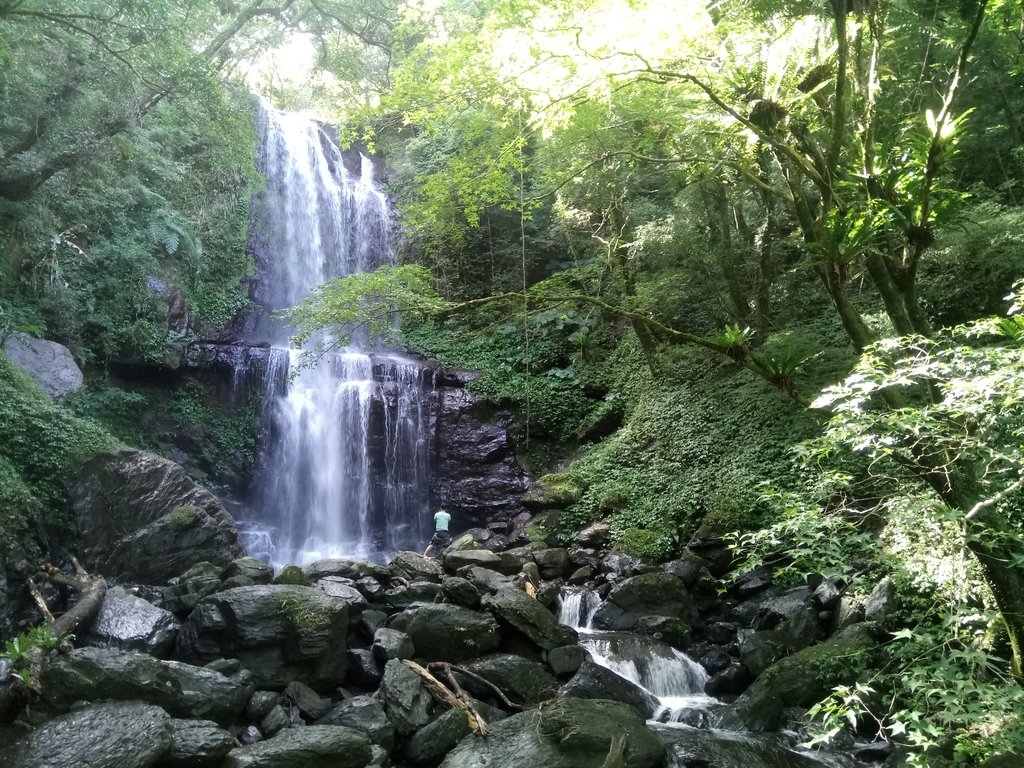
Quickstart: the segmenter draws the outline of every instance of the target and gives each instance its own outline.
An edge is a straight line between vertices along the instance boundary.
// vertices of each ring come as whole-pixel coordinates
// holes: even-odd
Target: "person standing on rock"
[[[437,547],[439,553],[451,542],[451,537],[449,530],[449,526],[451,515],[446,511],[446,507],[443,503],[439,509],[433,516],[435,527],[435,531],[431,540],[423,554],[424,557],[430,557],[433,549]]]

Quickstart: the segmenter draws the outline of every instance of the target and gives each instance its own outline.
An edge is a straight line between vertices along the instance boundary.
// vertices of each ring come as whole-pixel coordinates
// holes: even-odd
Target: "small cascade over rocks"
[[[363,155],[356,173],[322,126],[306,117],[280,112],[263,102],[259,124],[261,143],[259,164],[266,177],[266,189],[255,202],[253,246],[260,269],[252,295],[262,309],[251,335],[269,339],[273,347],[260,357],[259,377],[265,397],[262,444],[253,496],[253,514],[239,525],[251,553],[279,565],[339,557],[382,559],[402,548],[420,549],[429,535],[428,495],[435,397],[433,372],[420,363],[387,350],[333,349],[331,339],[321,339],[324,350],[314,364],[305,365],[298,350],[289,347],[290,330],[274,313],[299,303],[317,286],[333,278],[366,271],[394,260],[389,238],[391,227],[388,201],[375,182],[373,163]]]
[[[581,588],[567,588],[562,590],[558,600],[559,612],[558,619],[559,623],[580,630],[591,630],[594,615],[601,604],[600,596],[594,591]]]
[[[559,621],[579,631],[579,642],[588,652],[593,661],[643,689],[658,699],[660,704],[651,719],[664,723],[694,722],[706,725],[708,711],[720,703],[703,692],[709,677],[703,667],[685,654],[650,636],[618,632],[605,632],[591,629],[592,619],[602,604],[599,595],[590,589],[564,589],[559,598]]]

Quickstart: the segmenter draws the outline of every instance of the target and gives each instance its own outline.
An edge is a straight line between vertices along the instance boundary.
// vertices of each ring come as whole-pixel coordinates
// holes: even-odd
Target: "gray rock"
[[[495,592],[502,588],[515,586],[512,578],[504,575],[494,570],[480,567],[471,567],[463,572],[463,577],[470,581],[482,594]]]
[[[239,742],[243,745],[253,744],[263,740],[263,736],[255,725],[248,725],[239,736]]]
[[[821,768],[826,764],[814,753],[801,752],[791,749],[783,738],[761,735],[754,737],[747,734],[718,730],[691,728],[675,728],[659,731],[663,739],[669,742],[671,765],[698,766],[705,768],[790,768]]]
[[[677,648],[682,649],[687,646],[690,636],[690,628],[687,622],[677,617],[667,616],[641,616],[637,620],[632,631],[638,634],[642,634],[651,636]]]
[[[512,701],[525,707],[534,706],[555,696],[558,692],[558,683],[542,664],[513,654],[493,654],[464,665],[467,669],[494,685]],[[478,698],[488,701],[496,699],[493,690],[470,678],[461,681],[462,687]]]
[[[792,616],[780,626],[779,630],[784,638],[787,647],[792,651],[799,650],[813,644],[821,638],[823,633],[819,617],[819,612],[813,604],[807,604],[798,612]]]
[[[391,574],[387,567],[369,562],[337,558],[316,561],[303,567],[303,572],[311,583],[327,577],[336,576],[350,579],[354,581],[367,577],[371,577],[380,581],[385,581],[390,578]]]
[[[826,696],[834,686],[854,682],[861,666],[856,659],[864,657],[876,644],[868,623],[860,623],[848,627],[825,642],[804,649],[778,662],[758,678],[744,694],[726,708],[721,720],[721,727],[729,729],[744,728],[754,732],[775,730],[782,725],[785,711],[789,707],[808,707]]]
[[[550,650],[547,655],[547,662],[553,673],[559,677],[571,676],[576,673],[582,664],[588,657],[587,651],[579,645],[567,645]]]
[[[370,763],[372,756],[369,739],[364,732],[342,726],[321,725],[283,730],[272,738],[257,743],[232,750],[224,761],[223,768],[364,768]]]
[[[610,539],[611,531],[611,526],[609,522],[600,521],[591,524],[579,532],[577,536],[577,540],[582,547],[601,547]]]
[[[22,332],[14,331],[5,339],[2,350],[14,364],[31,378],[49,395],[59,401],[83,387],[84,377],[69,349],[58,343],[32,337]]]
[[[738,663],[732,663],[727,667],[714,673],[705,685],[704,690],[707,695],[716,697],[741,694],[750,684],[752,677],[746,667]]]
[[[520,569],[516,569],[512,574],[508,574],[501,557],[496,553],[483,549],[473,549],[471,550],[459,550],[447,552],[444,557],[445,568],[452,572],[456,572],[465,567],[480,567],[490,569],[506,575],[512,575]]]
[[[864,617],[866,621],[879,623],[885,625],[898,607],[898,598],[895,586],[890,577],[886,576],[875,586],[864,605]]]
[[[411,659],[415,654],[415,649],[412,639],[408,634],[392,628],[382,627],[376,631],[371,649],[379,662],[383,664],[392,659]]]
[[[570,566],[569,553],[565,548],[558,547],[534,551],[533,559],[539,569],[541,577],[545,580],[559,578],[567,574]]]
[[[788,590],[779,595],[771,596],[761,602],[751,625],[756,630],[766,630],[776,628],[783,622],[793,617],[812,602],[813,591],[808,586],[800,586]]]
[[[629,705],[646,718],[652,716],[659,706],[658,700],[642,688],[605,667],[597,664],[589,658],[584,660],[579,669],[569,682],[562,687],[561,692],[562,696],[590,699],[604,699],[617,701]]]
[[[734,588],[737,593],[742,597],[748,597],[762,591],[772,585],[772,572],[770,567],[763,566],[742,573],[737,576]]]
[[[172,741],[171,717],[158,707],[136,702],[104,702],[89,705],[72,713],[57,717],[0,748],[0,764],[7,768],[140,768],[149,768],[170,749]]]
[[[269,691],[255,691],[246,706],[244,711],[247,718],[252,722],[257,722],[261,720],[269,713],[272,708],[280,703],[281,697],[280,693]]]
[[[480,656],[496,649],[499,641],[498,624],[490,615],[454,605],[441,603],[414,607],[390,618],[388,626],[406,633],[412,638],[417,655],[431,661],[460,661]]]
[[[179,624],[169,611],[159,608],[119,586],[108,588],[99,612],[90,627],[86,642],[90,644],[115,647],[127,650],[137,650],[156,656],[166,655],[173,646]]]
[[[229,678],[217,672],[176,662],[161,661],[141,653],[99,648],[81,648],[59,656],[45,666],[42,678],[42,686],[46,702],[58,711],[65,710],[77,701],[94,699],[135,700],[159,706],[178,717],[210,718],[226,724],[242,711],[253,691],[248,672]]]
[[[481,603],[482,607],[498,619],[503,626],[511,627],[526,637],[541,649],[549,650],[562,644],[562,636],[558,621],[550,611],[521,589],[506,588],[484,598]]]
[[[469,735],[441,762],[441,768],[522,768],[526,766],[549,768],[603,768],[614,738],[623,738],[625,743],[624,764],[630,768],[654,768],[663,764],[665,748],[638,713],[627,705],[612,701],[563,698],[537,709],[518,714],[494,724],[488,737]]]
[[[81,536],[85,564],[97,573],[145,583],[164,584],[197,562],[207,561],[224,567],[234,558],[243,554],[234,522],[215,495],[193,481],[177,463],[133,448],[98,455],[86,463],[67,487]]]
[[[378,695],[390,720],[399,734],[408,735],[429,723],[432,706],[432,698],[418,675],[398,660],[390,660],[386,666]]]
[[[313,586],[331,597],[338,598],[346,602],[352,610],[353,614],[368,608],[368,601],[358,589],[345,581],[342,577],[326,577],[315,582]]]
[[[385,588],[377,579],[368,576],[356,580],[355,585],[356,589],[365,597],[367,601],[374,603],[379,603],[383,601],[385,592]]]
[[[330,708],[331,704],[330,700],[320,696],[314,691],[299,681],[293,681],[285,688],[284,697],[289,701],[306,717],[311,720],[316,720],[322,717]]]
[[[784,637],[781,633],[774,630],[767,630],[750,634],[740,645],[740,654],[743,665],[754,678],[758,676],[786,653],[786,645]]]
[[[306,575],[299,566],[290,564],[285,566],[273,576],[272,584],[281,585],[310,586],[310,582]]]
[[[384,603],[391,608],[398,610],[404,610],[417,603],[435,601],[441,593],[441,586],[437,583],[425,581],[415,581],[409,584],[384,591]]]
[[[367,642],[372,642],[376,632],[380,627],[384,626],[389,617],[386,612],[369,609],[362,612],[358,619],[358,628],[361,635]]]
[[[711,578],[705,560],[696,554],[688,553],[678,559],[662,564],[662,570],[675,576],[681,580],[687,588],[691,588],[704,577]]]
[[[841,596],[841,592],[830,579],[824,579],[815,589],[813,595],[813,599],[815,603],[820,609],[830,611],[835,610],[839,603]]]
[[[276,704],[261,720],[259,724],[259,729],[264,736],[269,738],[290,726],[290,718],[288,710],[280,704]]]
[[[341,725],[364,731],[369,737],[372,743],[381,747],[390,752],[394,745],[395,737],[395,728],[387,717],[383,704],[375,696],[363,695],[341,701],[333,706],[316,724],[321,725]]]
[[[179,634],[178,651],[182,658],[202,662],[221,656],[236,656],[252,672],[258,688],[282,689],[293,680],[299,680],[317,690],[325,690],[342,683],[346,669],[346,647],[349,607],[344,600],[332,597],[313,587],[285,585],[261,585],[227,590],[204,599],[193,612]]]
[[[216,765],[235,745],[235,739],[230,733],[211,721],[175,719],[171,721],[171,748],[158,763],[158,768],[197,768]]]
[[[233,561],[227,566],[221,574],[221,579],[227,579],[237,576],[245,576],[255,584],[269,584],[274,574],[272,566],[256,558],[247,556]]]
[[[383,666],[371,649],[358,648],[347,651],[349,666],[349,678],[355,686],[368,690],[373,690],[380,684],[383,673]]]
[[[206,597],[220,590],[222,586],[219,576],[205,575],[196,575],[188,577],[181,577],[177,583],[159,589],[160,599],[160,606],[178,616],[186,616]]]
[[[398,552],[389,565],[390,571],[395,575],[410,581],[423,581],[439,583],[444,574],[439,562],[431,558],[427,558],[417,553],[411,552]]]
[[[467,711],[454,707],[444,712],[433,721],[415,733],[407,743],[405,749],[405,755],[415,765],[437,765],[460,741],[471,733]]]
[[[663,571],[655,571],[627,578],[613,588],[604,604],[599,608],[594,617],[593,624],[597,628],[617,630],[632,630],[640,616],[670,616],[688,620],[691,609],[690,598],[683,583],[678,577]]]
[[[847,627],[865,620],[864,608],[862,603],[857,598],[847,595],[841,597],[833,617],[832,632],[837,633]]]
[[[442,582],[441,597],[444,602],[456,605],[460,605],[474,610],[480,607],[481,593],[471,581],[458,577],[445,577]]]

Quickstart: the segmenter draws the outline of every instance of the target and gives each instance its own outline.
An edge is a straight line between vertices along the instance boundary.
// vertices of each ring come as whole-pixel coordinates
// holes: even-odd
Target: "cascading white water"
[[[568,588],[563,590],[559,597],[559,623],[578,629],[591,629],[593,617],[601,603],[599,595],[595,592],[584,589],[574,589]]]
[[[651,637],[623,633],[603,632],[592,629],[592,620],[601,604],[600,597],[593,591],[582,589],[565,589],[560,596],[559,622],[578,629],[580,643],[588,652],[592,660],[651,693],[660,701],[660,708],[652,714],[652,719],[668,723],[678,722],[693,710],[706,710],[718,704],[717,700],[704,694],[704,685],[710,677],[703,668],[685,654]]]
[[[419,364],[394,354],[378,354],[352,348],[324,354],[315,366],[299,367],[299,350],[289,349],[289,328],[271,313],[295,305],[326,280],[371,269],[392,260],[388,200],[374,182],[372,161],[362,156],[359,175],[348,172],[341,152],[316,121],[272,109],[263,102],[260,117],[260,164],[267,185],[254,208],[254,247],[261,268],[253,295],[265,312],[254,335],[268,337],[274,346],[265,365],[264,441],[254,496],[256,521],[242,528],[263,544],[259,553],[276,564],[303,563],[326,557],[376,558],[406,547],[420,548],[429,536],[430,523],[427,505],[432,379]]]

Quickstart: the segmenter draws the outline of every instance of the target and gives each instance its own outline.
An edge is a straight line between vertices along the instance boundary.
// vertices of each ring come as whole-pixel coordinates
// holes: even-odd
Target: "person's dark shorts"
[[[451,534],[447,531],[436,531],[433,536],[430,542],[430,545],[436,547],[446,547],[451,541]]]

